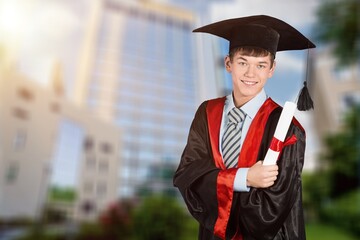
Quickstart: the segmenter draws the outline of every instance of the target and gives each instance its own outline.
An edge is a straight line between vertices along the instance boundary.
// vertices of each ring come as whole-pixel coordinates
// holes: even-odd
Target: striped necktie
[[[237,166],[240,147],[240,143],[242,130],[242,126],[246,115],[243,111],[238,108],[234,108],[229,111],[228,115],[229,121],[226,129],[222,139],[222,149],[223,157],[226,168],[233,168]]]

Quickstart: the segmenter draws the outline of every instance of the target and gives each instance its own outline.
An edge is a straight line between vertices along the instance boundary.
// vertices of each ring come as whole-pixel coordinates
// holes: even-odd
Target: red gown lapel
[[[219,149],[219,139],[221,123],[223,112],[224,105],[226,97],[224,97],[215,99],[209,101],[207,107],[207,119],[208,123],[210,140],[211,144],[212,151],[216,167],[220,168],[221,169],[225,169],[225,166],[221,155]]]
[[[218,216],[214,228],[214,234],[224,239],[226,235],[226,230],[230,214],[233,196],[233,184],[237,169],[236,168],[230,169],[226,169],[221,155],[219,149],[219,137],[224,105],[226,97],[214,99],[209,101],[207,107],[207,117],[211,147],[216,167],[223,170],[219,172],[217,179]],[[265,102],[261,107],[252,122],[250,126],[240,154],[239,155],[238,167],[251,167],[257,160],[258,152],[268,117],[273,110],[279,106],[269,98]],[[238,235],[233,239],[242,239],[242,236]]]
[[[241,152],[239,155],[238,167],[249,167],[253,165],[257,160],[258,149],[259,149],[261,143],[261,139],[264,132],[266,123],[269,116],[272,111],[279,106],[270,98],[268,98],[261,107],[253,120],[243,144]],[[212,151],[214,158],[215,163],[218,168],[225,169],[225,166],[221,154],[219,150],[219,137],[222,117],[225,100],[227,98],[224,97],[215,99],[209,101],[207,107],[207,117],[209,129],[209,133]]]
[[[251,166],[256,163],[260,146],[265,129],[266,124],[269,116],[273,110],[279,106],[279,105],[274,102],[271,98],[268,98],[261,107],[256,115],[253,120],[250,126],[242,147],[241,151],[239,155],[238,168],[247,168]]]

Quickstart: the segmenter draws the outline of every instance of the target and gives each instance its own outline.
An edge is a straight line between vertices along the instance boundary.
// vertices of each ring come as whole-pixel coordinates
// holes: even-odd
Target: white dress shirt
[[[267,99],[267,96],[263,88],[263,90],[240,108],[246,115],[243,125],[242,132],[240,150],[241,152],[241,149],[251,123],[260,108]],[[219,140],[219,150],[222,155],[222,138],[225,132],[227,124],[229,120],[228,118],[228,114],[231,109],[235,107],[235,106],[232,94],[229,94],[226,98],[223,113],[220,131]],[[234,191],[249,191],[250,189],[246,183],[246,179],[249,168],[239,168],[236,174],[234,182]]]

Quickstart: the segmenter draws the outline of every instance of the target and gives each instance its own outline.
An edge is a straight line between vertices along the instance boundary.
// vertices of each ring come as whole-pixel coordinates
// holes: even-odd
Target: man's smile
[[[258,83],[254,81],[248,81],[242,80],[240,81],[246,85],[248,85],[252,86]]]

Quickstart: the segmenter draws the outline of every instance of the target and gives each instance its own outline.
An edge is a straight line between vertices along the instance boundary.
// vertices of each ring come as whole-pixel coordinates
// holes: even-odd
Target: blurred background
[[[172,178],[179,161],[195,111],[202,101],[231,93],[231,79],[224,69],[223,60],[228,50],[228,42],[207,34],[191,33],[196,27],[229,18],[263,14],[282,19],[296,28],[316,44],[318,48],[307,51],[278,52],[277,57],[277,70],[266,86],[266,92],[281,105],[287,100],[295,101],[304,79],[308,79],[309,87],[316,108],[308,112],[297,112],[296,116],[307,131],[307,145],[303,175],[303,200],[305,208],[307,238],[311,240],[326,239],[358,239],[360,231],[360,2],[356,0],[280,0],[276,1],[256,0],[251,1],[231,0],[132,0],[0,0],[0,239],[130,239],[183,240],[197,239],[197,224],[189,215],[177,190],[172,186]]]

